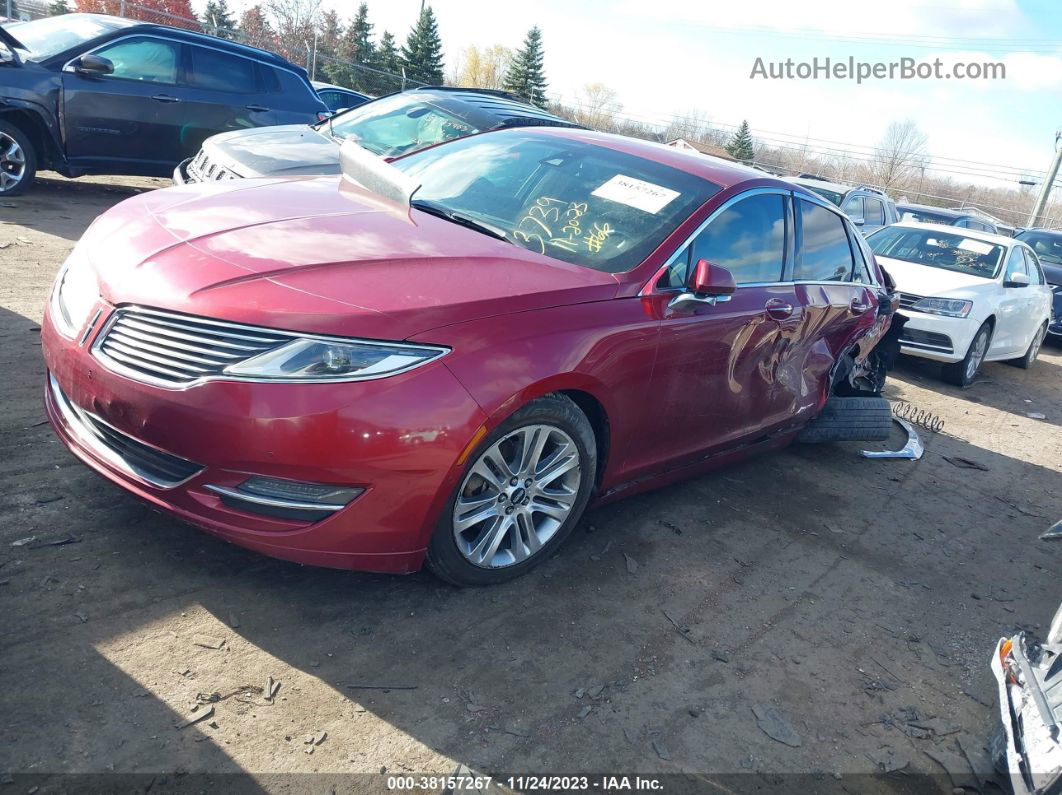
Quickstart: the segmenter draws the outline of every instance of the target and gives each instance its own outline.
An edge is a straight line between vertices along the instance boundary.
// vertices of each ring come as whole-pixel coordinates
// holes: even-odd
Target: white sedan
[[[1028,245],[1009,237],[950,226],[905,222],[881,229],[866,238],[883,268],[891,275],[900,294],[901,313],[909,319],[901,335],[902,352],[946,363],[942,371],[946,380],[960,386],[970,385],[983,362],[1005,360],[1024,368],[1031,366],[1038,354],[1051,318],[1052,294],[1035,253]]]

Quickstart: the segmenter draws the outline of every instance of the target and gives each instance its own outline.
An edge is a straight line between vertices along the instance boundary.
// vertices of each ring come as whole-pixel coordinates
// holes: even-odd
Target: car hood
[[[344,179],[315,178],[204,183],[145,193],[120,203],[95,221],[71,255],[71,268],[85,262],[95,270],[101,296],[111,304],[138,304],[253,325],[324,334],[400,340],[444,326],[487,317],[612,298],[619,287],[615,276],[556,260],[383,199]]]
[[[231,170],[242,177],[249,178],[271,176],[326,175],[340,174],[339,146],[330,138],[308,125],[298,124],[239,130],[212,136],[204,142],[203,149],[211,161]]]
[[[877,254],[876,258],[880,265],[886,269],[895,282],[898,291],[925,297],[944,297],[953,296],[960,297],[975,292],[980,292],[994,284],[994,280],[890,258]]]

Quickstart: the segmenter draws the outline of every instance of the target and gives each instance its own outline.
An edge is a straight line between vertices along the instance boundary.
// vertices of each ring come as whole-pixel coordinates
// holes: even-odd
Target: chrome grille
[[[922,300],[923,296],[905,293],[899,293],[900,303],[900,309],[911,309],[916,302]]]
[[[108,368],[138,380],[177,386],[186,385],[204,378],[221,374],[226,367],[260,354],[292,339],[292,334],[140,307],[125,307],[118,310],[93,348],[94,353]]]
[[[192,182],[216,181],[226,179],[237,179],[238,175],[214,162],[202,148],[188,165],[187,170]]]

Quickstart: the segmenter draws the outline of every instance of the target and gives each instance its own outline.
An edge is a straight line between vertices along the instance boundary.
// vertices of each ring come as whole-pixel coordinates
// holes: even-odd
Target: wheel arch
[[[30,110],[17,107],[6,106],[0,108],[0,120],[7,122],[18,128],[29,140],[35,148],[39,168],[53,168],[63,160],[54,140],[43,119],[36,113]]]

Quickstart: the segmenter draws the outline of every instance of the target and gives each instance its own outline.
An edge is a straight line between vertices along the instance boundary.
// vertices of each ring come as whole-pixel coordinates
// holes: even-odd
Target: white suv
[[[866,238],[882,267],[891,275],[900,294],[901,311],[908,319],[901,336],[902,352],[944,362],[943,376],[950,382],[962,386],[970,385],[984,361],[1006,360],[1027,369],[1037,357],[1051,318],[1052,293],[1035,253],[1025,243],[1005,236],[937,224],[906,222],[883,228]]]

